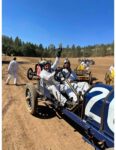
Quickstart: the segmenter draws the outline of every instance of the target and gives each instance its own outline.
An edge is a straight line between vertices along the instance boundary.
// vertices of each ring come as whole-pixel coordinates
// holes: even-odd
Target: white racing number
[[[101,117],[96,114],[95,114],[92,112],[91,111],[92,107],[95,106],[96,102],[97,102],[104,98],[109,94],[109,90],[105,88],[101,87],[96,87],[92,88],[89,92],[90,93],[97,91],[101,92],[101,93],[92,97],[87,104],[85,110],[85,115],[90,117],[94,120],[100,124],[101,122]],[[113,110],[114,103],[114,99],[113,99],[110,104],[108,110],[108,114],[107,123],[109,128],[113,131],[114,127],[114,114],[113,116],[114,108]]]
[[[114,97],[109,106],[108,112],[108,116],[107,121],[108,126],[113,133],[114,131],[114,122],[115,124],[114,117],[114,108],[115,104],[114,101]]]

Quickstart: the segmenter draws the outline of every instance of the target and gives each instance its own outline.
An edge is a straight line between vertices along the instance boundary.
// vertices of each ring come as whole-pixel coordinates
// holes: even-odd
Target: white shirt
[[[16,74],[18,70],[18,64],[15,60],[11,60],[13,61],[10,61],[8,68],[8,73],[11,74]]]
[[[61,58],[56,57],[54,64],[51,66],[51,72],[47,71],[48,70],[43,69],[40,74],[40,78],[44,80],[45,81],[47,85],[52,85],[56,84],[56,82],[54,78],[55,72],[55,70],[58,64],[59,64],[59,59]]]
[[[73,81],[77,79],[77,76],[75,72],[71,70],[71,72],[68,71],[68,69],[64,68],[62,71],[65,77],[71,81]]]

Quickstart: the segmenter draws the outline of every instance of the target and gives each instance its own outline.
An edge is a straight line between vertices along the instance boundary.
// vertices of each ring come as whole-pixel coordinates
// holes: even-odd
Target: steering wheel
[[[61,82],[61,83],[67,79],[70,75],[69,71],[68,74],[69,72],[68,76],[67,74],[63,69],[65,68],[57,68],[55,73],[54,78],[56,81]]]

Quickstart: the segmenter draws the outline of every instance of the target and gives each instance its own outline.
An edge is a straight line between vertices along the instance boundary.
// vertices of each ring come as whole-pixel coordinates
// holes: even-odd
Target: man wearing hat
[[[59,86],[61,85],[57,85],[59,84],[55,81],[54,76],[56,72],[55,71],[59,63],[60,58],[62,50],[62,48],[60,48],[57,52],[55,61],[52,66],[51,63],[48,61],[44,61],[43,64],[43,69],[40,73],[40,79],[41,77],[40,82],[41,86],[45,85],[47,86],[45,86],[47,90],[51,93],[52,93],[56,100],[58,100],[60,104],[60,106],[64,106],[67,100],[61,93],[59,90]],[[46,92],[47,94],[49,93],[47,92]]]
[[[65,82],[63,83],[65,84],[61,84],[61,90],[62,92],[66,92],[66,93],[70,99],[71,100],[75,103],[75,102],[77,103],[79,102],[77,94],[78,95],[81,91],[82,95],[84,95],[84,94],[89,88],[90,87],[88,83],[86,82],[77,82],[77,79],[78,77],[75,72],[71,69],[71,65],[70,61],[66,58],[64,61],[64,63],[63,67],[62,72],[67,81]]]

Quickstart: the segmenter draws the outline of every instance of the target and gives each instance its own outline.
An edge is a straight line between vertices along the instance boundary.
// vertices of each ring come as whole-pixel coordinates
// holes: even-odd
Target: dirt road
[[[28,68],[30,67],[34,67],[33,63],[38,62],[38,58],[28,58],[18,57],[18,61],[20,62],[19,73],[19,86],[14,86],[12,81],[11,80],[11,85],[5,85],[5,81],[7,77],[7,69],[8,65],[7,61],[11,60],[11,58],[7,57],[3,57],[4,62],[2,66],[2,144],[3,150],[93,150],[94,148],[90,146],[90,145],[83,141],[82,136],[79,132],[75,132],[75,129],[67,122],[63,119],[60,119],[56,114],[55,116],[55,112],[49,109],[49,117],[45,119],[39,118],[38,116],[34,117],[29,114],[26,108],[25,101],[25,84],[29,82],[30,82],[26,77],[26,73]],[[92,69],[93,75],[97,77],[102,82],[104,78],[104,74],[110,65],[111,64],[113,64],[113,57],[107,57],[105,58],[96,58],[96,63],[94,67],[92,67]],[[76,65],[72,63],[72,68]],[[36,80],[34,80],[33,83],[36,83]],[[72,59],[70,61],[74,62]]]

